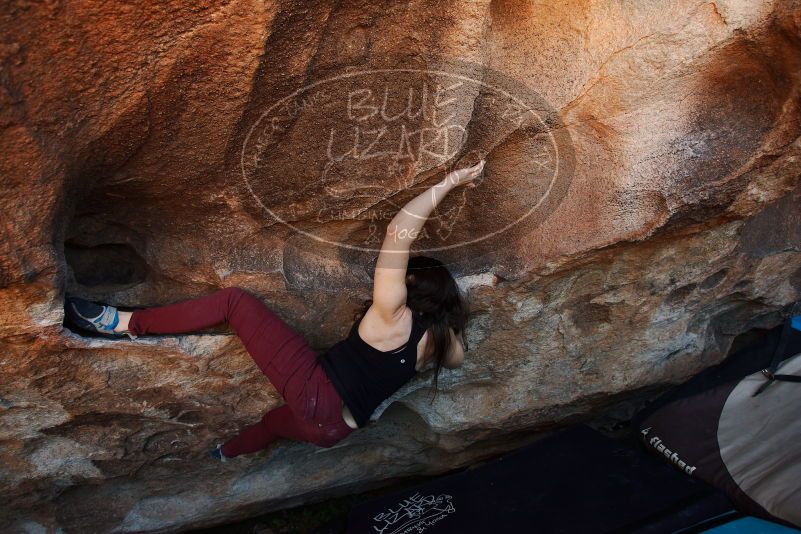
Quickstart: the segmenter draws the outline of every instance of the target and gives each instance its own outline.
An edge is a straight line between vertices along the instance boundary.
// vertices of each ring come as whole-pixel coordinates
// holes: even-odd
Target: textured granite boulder
[[[0,9],[0,210],[0,377],[0,523],[3,531],[125,532],[168,531],[211,525],[372,487],[405,475],[441,472],[515,447],[538,432],[585,416],[646,389],[678,381],[723,358],[737,334],[779,324],[788,305],[801,297],[801,3],[795,1],[566,2],[550,7],[523,2],[447,2],[373,5],[332,2],[5,3]],[[380,407],[372,423],[329,450],[282,440],[263,453],[219,465],[206,460],[205,451],[283,401],[225,326],[194,335],[115,340],[82,337],[62,326],[65,291],[126,306],[156,306],[236,284],[258,295],[321,352],[347,333],[353,310],[369,295],[371,267],[386,220],[407,200],[455,166],[486,156],[486,174],[478,188],[454,192],[433,216],[414,251],[443,258],[470,295],[473,311],[467,334],[470,349],[464,367],[440,375],[440,395],[432,402],[430,368]]]

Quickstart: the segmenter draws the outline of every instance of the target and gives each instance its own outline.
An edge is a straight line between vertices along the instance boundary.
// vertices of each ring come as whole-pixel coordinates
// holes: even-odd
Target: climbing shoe
[[[218,445],[208,453],[213,458],[222,462],[226,462],[229,458],[224,455],[222,451],[222,445],[218,443]]]
[[[68,296],[65,300],[65,312],[68,318],[75,326],[88,331],[113,336],[120,336],[127,335],[134,340],[136,336],[127,331],[123,332],[115,332],[114,329],[118,324],[119,320],[119,314],[117,308],[107,305],[100,304],[77,297]]]

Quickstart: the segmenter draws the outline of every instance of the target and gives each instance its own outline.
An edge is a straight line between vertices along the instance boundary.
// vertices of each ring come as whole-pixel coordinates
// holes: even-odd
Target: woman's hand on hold
[[[454,186],[465,185],[468,187],[474,187],[478,184],[475,180],[481,175],[486,161],[482,159],[476,165],[456,170],[451,172],[446,176],[445,180]]]

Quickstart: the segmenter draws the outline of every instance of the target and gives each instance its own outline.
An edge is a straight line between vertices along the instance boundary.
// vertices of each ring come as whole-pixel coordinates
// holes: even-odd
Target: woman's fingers
[[[469,176],[471,179],[475,178],[479,176],[483,170],[484,164],[485,164],[485,160],[481,160],[481,161],[472,167],[470,169]],[[474,185],[476,184],[471,184]]]
[[[467,167],[454,171],[449,175],[455,184],[466,184],[469,186],[476,186],[471,181],[480,175],[483,169],[486,160],[482,160],[470,167]]]
[[[478,175],[483,169],[484,164],[484,160],[479,161],[476,165],[463,169],[466,171],[467,175],[473,177]]]
[[[485,160],[481,160],[478,164],[473,167],[473,174],[476,176],[480,174],[483,170],[484,164],[485,164]]]

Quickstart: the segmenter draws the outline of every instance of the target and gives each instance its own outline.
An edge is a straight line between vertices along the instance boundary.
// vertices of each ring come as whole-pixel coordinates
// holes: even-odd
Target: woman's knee
[[[335,424],[324,425],[318,428],[319,431],[315,437],[313,443],[318,446],[325,448],[330,448],[336,445],[352,433],[354,430],[347,426],[343,421],[340,425],[339,421]]]
[[[236,286],[220,289],[220,293],[227,304],[229,309],[234,309],[239,303],[247,303],[251,304],[255,303],[258,299],[246,290]]]
[[[240,329],[245,327],[251,319],[253,310],[257,309],[260,302],[256,297],[240,287],[233,286],[221,289],[216,293],[218,303],[222,308],[222,313],[226,321],[231,324],[241,337],[243,333]]]
[[[227,287],[219,290],[221,294],[225,295],[227,297],[240,298],[244,295],[248,294],[248,292],[242,288],[235,286]]]

